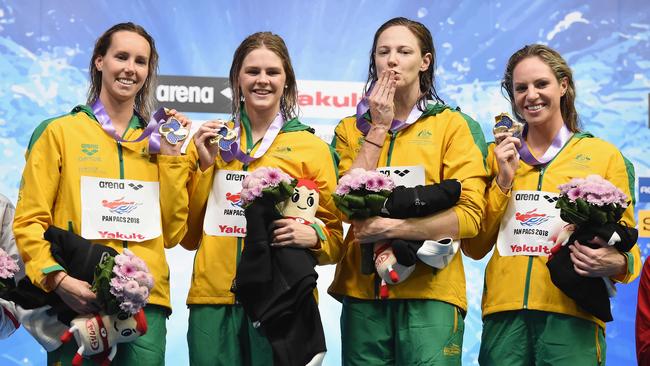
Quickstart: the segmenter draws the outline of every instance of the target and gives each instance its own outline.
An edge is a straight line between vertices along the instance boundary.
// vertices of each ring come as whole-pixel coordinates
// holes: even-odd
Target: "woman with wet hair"
[[[533,44],[524,47],[513,54],[508,61],[502,82],[502,90],[506,93],[516,119],[524,123],[523,134],[516,136],[511,132],[495,133],[495,143],[489,145],[488,168],[491,179],[486,195],[487,206],[479,235],[462,243],[464,254],[476,259],[482,258],[495,248],[486,269],[482,306],[483,316],[483,329],[479,360],[480,365],[593,365],[606,363],[605,321],[587,311],[552,282],[554,275],[595,278],[600,285],[604,285],[598,277],[608,277],[615,282],[628,283],[638,277],[641,267],[639,249],[631,238],[630,252],[620,252],[613,246],[604,245],[611,239],[593,236],[585,242],[568,242],[568,268],[563,268],[564,273],[550,271],[549,253],[552,246],[561,241],[562,233],[554,235],[564,225],[554,202],[546,201],[546,197],[556,197],[559,191],[559,185],[568,183],[572,179],[597,174],[608,180],[630,197],[634,194],[634,172],[632,166],[616,147],[580,129],[575,103],[576,93],[572,71],[559,53],[545,45]],[[538,219],[533,236],[515,230],[526,218],[532,206]],[[631,203],[624,212],[620,229],[634,228],[634,209]],[[547,243],[543,249],[531,241]]]
[[[283,332],[276,334],[277,324],[272,327],[264,323],[253,326],[240,303],[241,276],[261,276],[253,270],[243,271],[246,246],[253,241],[252,235],[274,251],[284,248],[307,250],[311,270],[317,259],[319,264],[335,263],[340,256],[342,235],[341,222],[331,196],[336,184],[336,156],[327,144],[314,135],[313,130],[299,121],[298,115],[296,79],[285,43],[279,36],[269,32],[260,32],[248,36],[235,51],[229,77],[233,95],[231,121],[208,121],[199,128],[188,149],[188,155],[195,166],[187,184],[189,197],[178,196],[188,202],[187,223],[181,245],[190,250],[196,250],[191,286],[187,300],[190,311],[188,337],[191,365],[271,365],[280,353],[292,359],[275,360],[275,364],[319,364],[325,350],[322,329],[311,332],[318,338],[319,347],[309,349],[312,333],[295,344],[286,344],[283,334],[295,331],[295,327],[287,323]],[[290,219],[273,220],[268,243],[264,220],[259,226],[250,220],[249,209],[242,210],[239,194],[244,175],[260,167],[276,167],[293,177],[314,181],[320,198],[316,216],[325,226],[306,225]],[[218,135],[227,128],[235,137],[224,151],[209,141],[215,138],[230,139],[229,134]]]
[[[159,365],[164,363],[166,318],[170,313],[168,268],[164,253],[165,244],[179,240],[168,236],[164,227],[176,225],[173,213],[177,209],[168,204],[174,192],[167,189],[166,178],[175,182],[187,174],[177,157],[152,155],[149,135],[154,128],[147,128],[153,102],[152,92],[157,73],[158,56],[153,38],[140,26],[132,23],[121,23],[113,26],[98,38],[90,62],[90,85],[87,104],[76,106],[70,113],[44,121],[35,129],[28,146],[13,228],[17,245],[25,262],[27,275],[36,286],[48,292],[54,291],[76,314],[96,313],[99,309],[90,283],[71,277],[52,255],[49,242],[42,238],[49,226],[59,227],[121,252],[127,248],[145,261],[155,281],[145,311],[148,324],[148,333],[133,342],[119,345],[114,363],[120,365]],[[131,185],[138,187],[138,202],[132,202],[131,222],[117,225],[104,218],[118,217],[100,204],[111,189],[127,189]],[[73,341],[48,354],[48,364],[69,364],[76,351]],[[180,154],[180,145],[173,146],[163,139],[155,148],[169,155]],[[187,126],[187,119],[175,111],[169,112]],[[159,172],[166,172],[159,179]]]
[[[412,275],[402,283],[391,285],[388,300],[379,300],[380,279],[377,274],[364,274],[361,270],[361,244],[396,239],[420,241],[447,238],[457,239],[475,236],[478,231],[483,210],[486,173],[484,166],[485,142],[479,125],[465,114],[443,103],[434,86],[435,51],[431,34],[423,24],[404,18],[394,18],[381,25],[375,34],[371,51],[366,97],[357,108],[357,115],[345,118],[336,126],[333,144],[340,156],[339,171],[341,176],[352,168],[377,169],[389,175],[400,185],[411,187],[436,184],[448,179],[457,179],[462,185],[460,199],[452,208],[424,217],[402,219],[375,217],[364,220],[353,220],[344,245],[345,255],[337,265],[335,278],[328,291],[342,302],[341,328],[343,365],[391,365],[395,364],[460,365],[465,316],[467,308],[463,265],[457,243],[451,247],[450,261],[443,269],[436,269],[418,260]]]

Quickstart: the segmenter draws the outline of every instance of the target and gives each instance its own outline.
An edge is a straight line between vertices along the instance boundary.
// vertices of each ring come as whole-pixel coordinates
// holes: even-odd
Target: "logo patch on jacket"
[[[81,152],[88,156],[92,156],[93,155],[99,151],[99,146],[96,144],[81,144]]]
[[[578,169],[585,170],[590,169],[591,161],[591,157],[585,154],[580,153],[575,156],[573,163],[574,167]]]

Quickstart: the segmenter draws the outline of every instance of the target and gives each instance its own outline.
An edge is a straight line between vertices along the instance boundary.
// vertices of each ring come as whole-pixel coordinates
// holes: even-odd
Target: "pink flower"
[[[0,278],[6,279],[13,278],[15,274],[19,271],[19,267],[14,259],[6,252],[0,248]]]

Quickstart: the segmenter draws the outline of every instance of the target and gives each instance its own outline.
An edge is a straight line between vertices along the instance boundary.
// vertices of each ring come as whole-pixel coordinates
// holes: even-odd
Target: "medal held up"
[[[208,144],[212,146],[217,145],[221,151],[227,151],[231,150],[231,146],[236,140],[237,134],[234,130],[227,126],[225,121],[220,121],[224,123],[222,127],[217,131],[218,135],[209,139]]]
[[[168,142],[172,145],[176,145],[180,142],[182,143],[189,135],[189,130],[183,126],[175,117],[169,117],[169,111],[166,107],[161,109],[165,116],[157,120],[163,119],[167,121],[160,124],[158,130],[161,136],[163,136],[167,142]],[[158,110],[155,115],[157,116],[162,112]]]

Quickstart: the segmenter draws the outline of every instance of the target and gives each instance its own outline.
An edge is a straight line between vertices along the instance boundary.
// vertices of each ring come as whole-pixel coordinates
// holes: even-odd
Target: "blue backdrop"
[[[389,18],[403,16],[422,21],[432,31],[437,51],[437,84],[442,98],[480,121],[486,136],[490,136],[493,116],[509,108],[499,89],[499,82],[508,56],[527,43],[544,43],[560,51],[573,68],[578,94],[578,110],[585,129],[617,145],[636,167],[637,176],[650,176],[650,131],[648,127],[648,97],[650,90],[650,8],[647,1],[604,0],[582,1],[519,1],[514,3],[497,1],[347,1],[339,0],[285,1],[194,1],[189,5],[170,0],[146,1],[121,0],[91,1],[0,1],[0,192],[15,200],[24,161],[23,154],[33,128],[43,119],[69,111],[74,105],[85,101],[88,65],[95,39],[111,25],[124,21],[133,21],[142,25],[154,36],[160,56],[160,74],[227,77],[234,50],[244,37],[256,31],[270,30],[282,36],[288,45],[298,79],[337,82],[365,82],[372,36],[377,27]],[[167,363],[171,365],[187,364],[186,330],[187,312],[184,303],[190,276],[193,254],[177,247],[167,252],[171,269],[174,312],[168,323]],[[634,364],[634,323],[637,282],[621,287],[613,305],[615,321],[607,326],[607,361],[612,365]],[[484,263],[465,258],[469,304],[463,351],[464,364],[476,364],[481,329],[480,304]],[[0,365],[44,365],[45,354],[27,333],[21,330],[12,337],[0,342]],[[340,343],[338,329],[339,304],[327,295],[322,295],[320,304],[326,329],[329,352],[325,364],[339,365]],[[304,121],[317,127],[320,137],[329,138],[338,118],[319,118],[310,114]],[[332,267],[320,268],[319,288],[323,294],[332,277]],[[648,252],[648,239],[640,239],[644,259]],[[212,115],[191,114],[197,120],[216,117]],[[649,209],[647,202],[639,202],[636,209]]]

